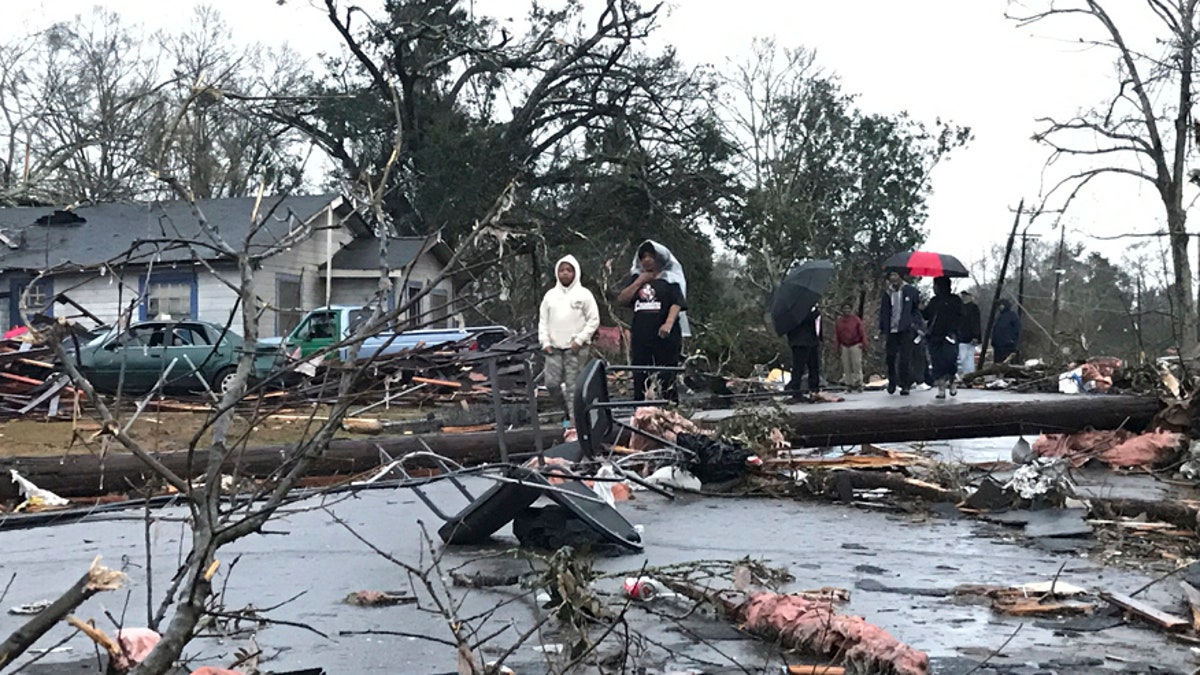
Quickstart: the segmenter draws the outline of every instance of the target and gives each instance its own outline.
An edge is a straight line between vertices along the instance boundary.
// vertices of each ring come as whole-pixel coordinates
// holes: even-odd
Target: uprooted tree
[[[1172,270],[1173,317],[1182,350],[1190,355],[1196,349],[1200,324],[1197,313],[1192,266],[1188,256],[1189,235],[1186,229],[1189,183],[1196,183],[1196,170],[1188,168],[1189,153],[1197,130],[1193,116],[1196,56],[1200,40],[1196,0],[1151,0],[1145,3],[1102,2],[1098,0],[1072,0],[1067,2],[1011,3],[1009,16],[1022,25],[1055,21],[1095,31],[1079,38],[1081,43],[1111,52],[1116,65],[1117,76],[1112,97],[1101,105],[1069,118],[1043,118],[1044,126],[1034,137],[1051,148],[1050,164],[1072,157],[1075,168],[1051,187],[1047,198],[1060,200],[1064,209],[1098,177],[1107,175],[1130,176],[1147,182],[1155,188],[1165,215]],[[1153,35],[1141,35],[1140,21],[1154,25]]]
[[[340,166],[345,176],[370,177],[380,186],[384,211],[404,234],[440,233],[452,247],[507,177],[521,176],[512,210],[490,234],[506,249],[506,262],[476,276],[476,288],[499,289],[503,302],[491,304],[492,319],[514,325],[528,325],[549,277],[547,271],[554,258],[569,250],[580,257],[591,284],[604,263],[620,253],[615,265],[626,265],[639,238],[654,237],[685,257],[693,299],[703,298],[711,251],[697,224],[712,217],[726,188],[720,167],[727,150],[703,102],[708,94],[702,77],[681,67],[672,53],[650,54],[645,46],[662,8],[626,0],[611,0],[592,12],[579,3],[533,4],[522,23],[492,19],[452,0],[386,3],[377,14],[339,0],[325,0],[322,7],[347,49],[325,60],[328,74],[311,88],[309,100],[280,100],[270,115],[308,133]],[[383,183],[378,180],[397,136],[403,139],[394,170]],[[393,87],[399,94],[393,115]]]

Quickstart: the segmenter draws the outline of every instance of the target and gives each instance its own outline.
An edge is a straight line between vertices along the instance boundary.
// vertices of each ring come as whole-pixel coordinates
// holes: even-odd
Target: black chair
[[[445,522],[437,532],[446,544],[481,544],[544,495],[587,524],[607,541],[633,551],[642,551],[640,536],[631,524],[584,483],[585,477],[572,472],[572,466],[601,454],[618,429],[623,428],[683,452],[689,452],[674,443],[619,421],[613,415],[613,409],[668,403],[664,401],[610,401],[607,380],[609,371],[630,367],[610,368],[602,359],[593,359],[581,371],[577,379],[572,403],[578,440],[555,445],[521,467],[508,467],[500,480],[476,499],[455,479],[458,489],[472,501],[454,516],[445,516],[418,489],[418,494]],[[670,493],[659,487],[647,484],[638,476],[618,470],[622,477],[670,497]]]

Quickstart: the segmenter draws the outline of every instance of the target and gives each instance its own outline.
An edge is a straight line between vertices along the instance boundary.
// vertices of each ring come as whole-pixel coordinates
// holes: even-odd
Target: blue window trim
[[[18,274],[11,278],[9,284],[9,311],[10,315],[9,319],[10,327],[14,327],[18,325],[23,325],[23,317],[21,316],[20,299],[25,288],[33,283],[34,276],[27,274]],[[51,300],[54,296],[53,287],[53,279],[48,277],[40,280],[37,285],[45,287],[46,297]],[[54,303],[51,303],[45,312],[46,316],[54,317]]]
[[[139,305],[139,320],[144,321],[148,320],[148,297],[146,292],[148,285],[155,284],[185,283],[190,286],[189,314],[188,319],[197,320],[198,302],[198,283],[197,276],[194,271],[172,271],[155,272],[150,276],[143,274],[139,276],[139,294],[141,298]]]

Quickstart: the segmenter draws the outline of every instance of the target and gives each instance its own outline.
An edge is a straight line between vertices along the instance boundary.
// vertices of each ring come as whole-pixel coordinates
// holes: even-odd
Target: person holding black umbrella
[[[910,372],[911,356],[917,327],[921,321],[918,308],[920,297],[916,288],[905,282],[899,273],[893,270],[887,273],[887,284],[882,294],[879,317],[881,333],[886,343],[886,361],[888,376],[888,393],[893,395],[898,387],[901,395],[909,395],[913,378]]]
[[[793,400],[802,400],[804,375],[807,374],[807,391],[810,396],[820,390],[820,357],[822,333],[820,309],[818,305],[811,308],[804,320],[786,334],[791,351],[793,367],[788,387],[792,392]]]

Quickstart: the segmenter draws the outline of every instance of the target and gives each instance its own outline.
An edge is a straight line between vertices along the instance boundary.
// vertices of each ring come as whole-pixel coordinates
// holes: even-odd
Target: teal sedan
[[[80,348],[78,362],[80,370],[98,391],[106,393],[142,393],[150,391],[166,373],[163,390],[204,390],[206,384],[216,393],[224,393],[232,383],[243,342],[241,337],[216,324],[200,321],[147,321],[133,324],[125,330],[113,329],[91,340]]]

